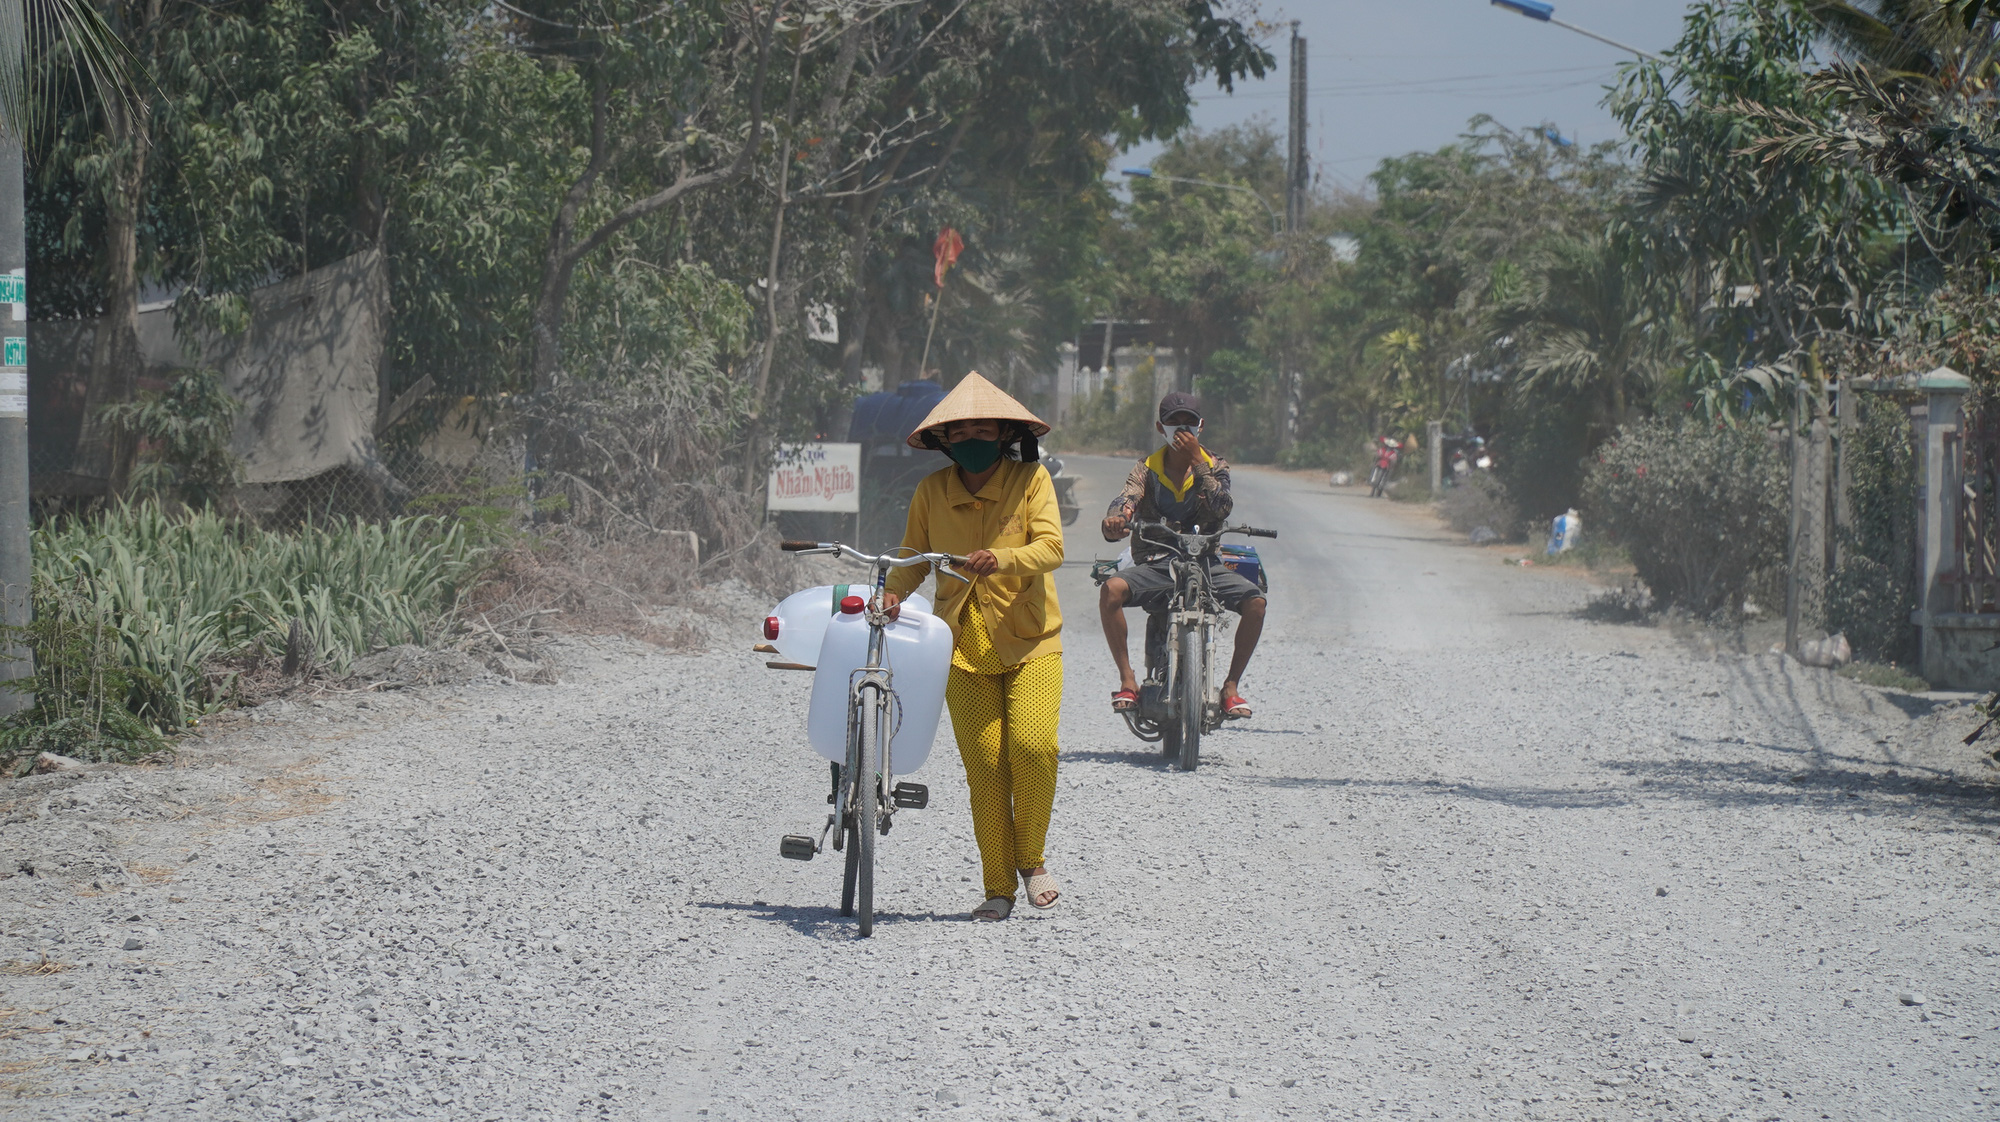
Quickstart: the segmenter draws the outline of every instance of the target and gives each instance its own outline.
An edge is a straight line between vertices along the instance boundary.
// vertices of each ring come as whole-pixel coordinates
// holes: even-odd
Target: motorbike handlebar
[[[1198,535],[1207,538],[1219,539],[1224,534],[1236,533],[1248,536],[1271,538],[1278,538],[1278,531],[1247,526],[1230,526],[1214,532]],[[1153,537],[1157,540],[1163,536],[1168,539],[1176,538],[1181,535],[1161,521],[1146,521],[1137,523],[1134,528],[1139,535]]]

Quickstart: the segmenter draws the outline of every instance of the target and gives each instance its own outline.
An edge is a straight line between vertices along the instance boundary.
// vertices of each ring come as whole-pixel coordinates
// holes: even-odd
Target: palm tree
[[[1524,291],[1491,314],[1489,331],[1494,340],[1511,339],[1520,356],[1518,389],[1525,393],[1552,385],[1602,396],[1612,427],[1630,420],[1632,383],[1649,386],[1660,369],[1655,304],[1645,299],[1640,279],[1645,273],[1633,267],[1622,247],[1606,232],[1557,240],[1537,249]]]

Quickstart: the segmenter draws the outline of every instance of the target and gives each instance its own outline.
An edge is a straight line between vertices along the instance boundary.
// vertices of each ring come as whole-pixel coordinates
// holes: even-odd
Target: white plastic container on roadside
[[[866,584],[818,586],[805,589],[788,596],[767,613],[763,635],[776,647],[785,661],[814,667],[829,619],[838,613],[840,600],[849,595],[869,596],[872,587]],[[913,592],[903,602],[904,606],[928,613],[932,604],[919,593]],[[774,618],[776,634],[772,634]]]
[[[1574,548],[1580,538],[1582,526],[1577,511],[1572,508],[1552,521],[1550,538],[1546,553],[1551,556]]]
[[[891,687],[899,704],[891,707],[891,769],[897,776],[913,773],[928,759],[943,710],[953,642],[948,624],[930,612],[911,608],[906,604],[897,620],[885,628],[884,661],[892,672]],[[839,763],[845,761],[849,691],[852,672],[866,665],[870,630],[862,613],[836,615],[826,623],[821,647],[818,653],[808,718],[808,738],[816,754]]]

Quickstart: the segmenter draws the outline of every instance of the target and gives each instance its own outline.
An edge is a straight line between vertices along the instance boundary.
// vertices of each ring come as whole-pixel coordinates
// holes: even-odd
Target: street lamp
[[[1491,5],[1510,10],[1528,18],[1556,25],[1631,53],[1643,59],[1657,61],[1656,55],[1578,26],[1554,18],[1554,5],[1543,0],[1490,0]]]
[[[1281,225],[1274,209],[1259,193],[1249,188],[1239,185],[1193,178],[1157,174],[1150,169],[1142,168],[1121,169],[1121,174],[1128,177],[1193,184],[1240,192],[1251,196],[1265,208],[1270,218],[1274,237],[1281,233]]]

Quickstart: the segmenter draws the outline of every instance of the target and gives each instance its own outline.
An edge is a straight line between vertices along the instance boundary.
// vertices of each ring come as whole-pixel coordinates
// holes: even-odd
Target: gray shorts
[[[1168,562],[1163,560],[1134,566],[1117,571],[1114,576],[1125,581],[1129,587],[1125,605],[1150,612],[1164,610],[1171,599],[1175,588]],[[1210,558],[1210,588],[1223,608],[1240,614],[1246,601],[1267,596],[1256,584],[1223,566],[1220,559]]]

